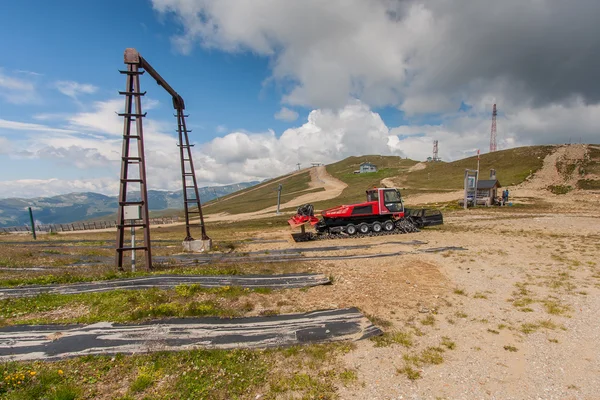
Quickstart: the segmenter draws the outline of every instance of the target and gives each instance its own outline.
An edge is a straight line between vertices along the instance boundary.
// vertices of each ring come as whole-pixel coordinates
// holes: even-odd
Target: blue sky
[[[0,18],[0,32],[3,37],[19,36],[14,40],[3,40],[0,45],[3,56],[2,67],[10,71],[26,70],[44,74],[38,80],[49,84],[56,80],[68,80],[93,84],[101,89],[85,100],[102,99],[113,95],[124,86],[123,77],[115,71],[122,66],[122,51],[128,47],[135,47],[184,97],[192,116],[191,121],[202,134],[198,139],[209,139],[217,135],[217,126],[225,126],[231,129],[263,130],[269,128],[281,131],[291,125],[272,118],[280,107],[277,86],[262,84],[269,75],[269,59],[255,56],[250,53],[230,54],[217,51],[200,51],[188,56],[174,52],[169,39],[179,30],[168,19],[158,16],[147,0],[122,1],[108,0],[100,2],[87,2],[83,8],[80,1],[62,1],[58,2],[36,1],[11,2],[6,4]],[[2,110],[3,117],[13,119],[23,118],[32,112],[50,113],[77,110],[77,105],[50,87],[41,87],[44,101],[24,108],[19,105],[4,104]],[[149,91],[148,96],[161,101],[165,106],[169,105],[169,97],[149,81],[142,82]],[[168,117],[168,107],[161,107],[161,116]],[[304,116],[309,111],[299,109]]]
[[[498,102],[500,147],[564,141],[566,129],[591,140],[598,119],[597,102],[575,83],[563,82],[566,90],[540,102],[537,88],[528,86],[524,71],[507,68],[499,72],[486,54],[469,53],[471,47],[484,53],[484,46],[452,47],[462,43],[459,30],[431,22],[438,19],[465,25],[459,18],[462,1],[453,16],[417,0],[406,2],[396,12],[404,17],[390,20],[390,2],[353,0],[309,3],[229,0],[214,2],[203,0],[144,0],[88,2],[34,0],[4,3],[0,18],[0,100],[0,197],[45,195],[77,191],[115,193],[118,170],[120,121],[113,113],[122,111],[122,100],[116,93],[124,87],[124,77],[116,71],[123,67],[123,50],[134,46],[186,100],[200,183],[210,185],[268,178],[292,170],[297,162],[331,162],[355,154],[395,154],[423,160],[430,154],[432,140],[439,139],[442,158],[451,159],[472,155],[476,149],[488,147],[491,105]],[[150,188],[174,190],[178,188],[174,124],[170,97],[148,77],[141,77],[146,96]],[[530,35],[525,31],[516,33],[515,43]],[[488,29],[506,29],[492,20]],[[472,60],[487,59],[491,63],[479,63]]]

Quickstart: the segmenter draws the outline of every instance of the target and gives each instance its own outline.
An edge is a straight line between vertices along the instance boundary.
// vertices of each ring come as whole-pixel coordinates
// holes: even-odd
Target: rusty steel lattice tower
[[[438,153],[438,140],[434,140],[433,143],[433,156],[432,160],[434,161],[438,161],[439,160]]]
[[[123,270],[123,252],[128,251],[145,250],[145,266],[148,270],[152,268],[149,221],[147,195],[146,174],[142,119],[147,115],[142,113],[141,98],[145,93],[140,92],[140,81],[139,76],[145,72],[139,70],[139,59],[133,55],[126,52],[124,57],[127,70],[119,72],[126,75],[126,90],[118,93],[125,96],[125,112],[118,115],[124,117],[121,172],[120,173],[120,188],[118,202],[116,255],[116,265],[119,270]],[[129,248],[124,246],[125,227],[134,229],[138,227],[143,228],[143,246],[137,246],[133,243]],[[130,201],[128,195],[129,184],[139,184],[140,200]],[[141,212],[134,218],[129,218],[127,224],[125,218],[126,207],[139,206]],[[130,178],[130,167],[135,165],[138,167],[137,176]],[[135,140],[137,150],[132,153],[131,140]],[[135,133],[132,134],[132,124],[135,124]]]
[[[142,114],[141,97],[146,94],[140,91],[139,76],[146,72],[162,87],[172,96],[173,106],[176,111],[178,139],[178,144],[180,151],[181,170],[186,226],[186,236],[183,244],[194,242],[191,232],[190,214],[198,214],[202,240],[208,242],[201,245],[203,250],[210,249],[210,239],[206,233],[191,150],[188,135],[191,131],[187,130],[184,111],[185,107],[184,100],[136,50],[128,47],[125,51],[124,60],[128,70],[120,73],[127,75],[127,82],[126,91],[118,93],[125,96],[125,112],[119,115],[124,117],[122,160],[120,183],[116,252],[116,263],[119,270],[123,270],[123,252],[128,251],[145,250],[145,269],[151,269],[152,265],[148,207],[142,119],[146,114]],[[130,247],[124,247],[124,236],[126,227],[134,229],[141,226],[144,230],[143,246],[136,246],[133,239]],[[128,201],[128,188],[129,183],[139,183],[140,200]],[[139,207],[140,211],[137,219],[128,214],[129,207]],[[129,177],[130,167],[133,163],[139,167],[137,176]],[[131,154],[130,140],[137,140],[137,150],[136,154]],[[136,126],[135,134],[131,134],[133,122]]]
[[[493,105],[492,120],[490,139],[490,152],[493,152],[497,150],[497,132],[496,123],[497,111],[496,104]]]
[[[177,113],[179,144],[183,190],[184,207],[186,224],[186,236],[184,241],[193,241],[194,239],[191,234],[190,214],[198,214],[201,232],[201,237],[203,241],[210,240],[206,233],[200,198],[197,183],[191,148],[194,146],[189,143],[188,133],[192,131],[187,129],[185,119],[188,116],[184,114],[184,104],[182,98],[180,106],[174,103]]]

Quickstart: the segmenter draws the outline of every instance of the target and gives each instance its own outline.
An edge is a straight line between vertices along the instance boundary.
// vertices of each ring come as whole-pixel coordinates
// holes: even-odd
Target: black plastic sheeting
[[[209,276],[187,275],[159,275],[136,277],[132,278],[70,284],[42,285],[32,285],[9,288],[0,288],[0,299],[6,298],[35,296],[43,293],[56,294],[76,294],[94,292],[101,292],[113,290],[131,290],[155,288],[168,289],[181,285],[197,285],[207,288],[229,286],[237,286],[245,288],[258,288],[285,289],[309,287],[331,283],[328,277],[321,274],[298,273],[296,274],[270,275],[223,275]]]
[[[209,255],[196,255],[192,254],[178,255],[166,257],[154,257],[154,262],[174,262],[175,265],[201,265],[213,263],[274,263],[294,261],[328,261],[358,259],[372,259],[422,253],[434,253],[446,251],[463,251],[467,248],[452,246],[420,249],[412,251],[400,251],[381,253],[346,255],[334,255],[328,256],[322,255],[308,256],[293,253],[287,254],[282,253],[276,254],[267,254],[260,256],[245,256],[234,253],[213,256]]]
[[[263,348],[338,341],[355,341],[382,334],[381,330],[375,326],[355,308],[348,308],[287,315],[227,319],[211,318],[189,318],[154,321],[138,324],[116,324],[105,322],[88,325],[61,325],[15,326],[0,328],[0,361],[49,360],[86,355],[126,353],[126,354],[165,351],[189,350],[197,348],[217,348],[221,349],[244,348]]]

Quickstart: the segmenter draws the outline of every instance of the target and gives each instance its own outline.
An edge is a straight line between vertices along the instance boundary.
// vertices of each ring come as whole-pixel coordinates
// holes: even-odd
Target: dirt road
[[[310,189],[319,188],[323,188],[323,191],[301,194],[303,192],[298,192],[300,195],[289,201],[280,205],[280,209],[290,208],[299,206],[303,204],[326,200],[333,198],[338,197],[347,186],[346,184],[330,175],[326,170],[325,166],[319,166],[310,168],[311,183],[309,183]],[[277,209],[276,205],[255,212],[236,214],[219,213],[217,214],[209,214],[205,216],[205,220],[210,221],[235,221],[264,218],[268,214],[274,214]],[[209,208],[206,212],[210,212]]]

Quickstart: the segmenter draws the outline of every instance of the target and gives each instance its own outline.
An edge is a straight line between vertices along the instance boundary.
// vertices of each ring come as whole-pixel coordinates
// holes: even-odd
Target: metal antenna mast
[[[490,152],[493,152],[497,150],[497,132],[496,125],[497,111],[496,104],[493,105],[492,122],[491,128],[490,143]]]
[[[434,140],[433,143],[433,161],[437,161],[439,160],[438,153],[438,140]]]

